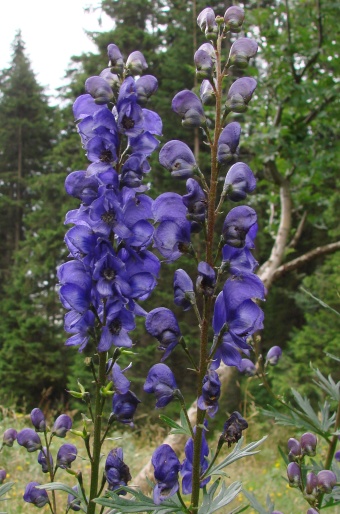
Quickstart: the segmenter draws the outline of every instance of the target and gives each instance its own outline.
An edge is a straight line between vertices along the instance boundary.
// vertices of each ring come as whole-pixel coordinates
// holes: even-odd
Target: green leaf
[[[63,491],[71,495],[80,500],[81,504],[80,506],[83,511],[87,513],[87,505],[84,497],[80,488],[79,486],[76,491],[69,486],[66,485],[60,482],[50,482],[52,483],[48,483],[41,485],[35,487],[38,489],[44,489],[47,491],[58,490]]]
[[[15,482],[9,482],[0,486],[0,497],[4,496],[12,487],[14,483]],[[4,501],[8,498],[0,498],[0,501]]]
[[[335,382],[331,376],[332,375],[328,375],[328,379],[325,377],[323,375],[316,367],[316,369],[311,366],[313,370],[317,376],[319,380],[320,381],[314,380],[312,381],[316,384],[328,394],[331,398],[337,402],[339,402],[340,400],[340,381],[336,383]]]
[[[235,482],[227,488],[223,482],[220,490],[216,496],[214,497],[216,491],[219,484],[219,480],[216,480],[215,482],[209,490],[203,497],[203,502],[199,510],[198,509],[198,514],[211,514],[214,512],[218,511],[223,507],[235,499],[237,495],[241,492],[242,484],[239,482]]]
[[[184,413],[181,410],[181,417],[180,415],[182,425],[180,425],[176,422],[170,418],[164,415],[161,415],[158,417],[170,427],[172,428],[171,432],[169,433],[174,434],[182,434],[187,435],[191,438],[191,432],[188,424],[185,417]]]
[[[243,489],[242,491],[248,500],[252,508],[256,510],[259,514],[270,514],[272,511],[267,511],[257,500],[253,493],[250,493],[250,492]]]

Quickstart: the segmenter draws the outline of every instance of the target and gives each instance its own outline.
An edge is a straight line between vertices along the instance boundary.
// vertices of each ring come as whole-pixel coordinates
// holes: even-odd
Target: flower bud
[[[173,111],[181,116],[182,120],[182,125],[189,128],[194,127],[199,127],[205,124],[206,120],[201,101],[192,91],[188,90],[183,90],[175,95],[172,101],[172,107]]]
[[[203,105],[215,105],[216,99],[215,92],[209,80],[203,80],[200,89],[200,98],[202,102]]]
[[[30,415],[31,421],[37,432],[44,432],[46,429],[46,424],[45,417],[43,413],[39,408],[36,408],[32,410]]]
[[[117,420],[124,424],[129,424],[127,425],[133,426],[133,417],[140,401],[135,394],[129,391],[124,394],[115,393],[113,396],[112,405],[112,412]]]
[[[269,350],[266,357],[266,363],[268,363],[273,366],[275,366],[278,362],[282,355],[282,351],[280,347],[278,346],[274,346],[269,349]]]
[[[149,371],[144,385],[144,391],[148,393],[154,393],[156,398],[156,408],[160,408],[164,407],[174,399],[175,392],[177,389],[177,384],[174,376],[170,368],[164,364],[160,363],[156,363]]]
[[[334,472],[330,470],[323,470],[318,473],[317,478],[318,489],[322,492],[325,493],[330,493],[337,482],[337,478]]]
[[[41,465],[43,474],[44,473],[48,473],[49,469],[48,464],[46,457],[47,453],[47,449],[46,447],[42,447],[44,448],[39,452],[38,457],[38,463]],[[53,467],[53,458],[51,454],[49,454],[50,464],[51,470]]]
[[[62,414],[56,419],[52,430],[52,434],[57,436],[58,437],[64,438],[65,437],[67,432],[71,429],[72,425],[72,421],[70,417],[66,414]]]
[[[3,435],[3,445],[10,447],[12,447],[14,442],[17,438],[17,432],[15,429],[11,428],[10,428],[6,430]]]
[[[187,216],[186,216],[189,221],[201,224],[203,223],[206,217],[207,201],[206,196],[204,192],[201,187],[195,179],[189,178],[186,183],[187,194],[182,197],[183,204],[185,205],[188,210]],[[193,226],[191,226],[191,231],[193,231]]]
[[[212,8],[207,7],[198,15],[197,22],[202,32],[204,31],[207,38],[215,39],[218,32],[218,28],[215,17],[215,14]]]
[[[184,143],[178,140],[171,140],[164,145],[159,154],[159,161],[161,165],[170,171],[172,176],[185,179],[192,176],[197,168],[196,161],[194,155],[188,146]]]
[[[195,296],[193,288],[193,284],[191,279],[187,273],[183,269],[179,269],[175,271],[173,284],[174,290],[174,303],[179,306],[185,311],[189,310],[192,306],[191,298],[195,302]]]
[[[94,99],[96,104],[101,105],[106,104],[112,100],[113,96],[113,92],[110,86],[107,81],[103,78],[98,76],[92,76],[87,79],[85,83],[85,88],[86,92],[90,94]]]
[[[124,66],[124,63],[122,55],[118,47],[114,44],[109,44],[107,48],[108,55],[109,59],[109,65],[111,69],[111,72],[115,74],[116,73],[120,75],[122,74]]]
[[[224,22],[226,26],[227,29],[231,32],[235,33],[239,33],[241,30],[245,15],[244,10],[240,7],[235,5],[228,8],[224,15]]]
[[[318,484],[317,477],[314,472],[308,472],[306,478],[305,493],[309,496],[311,495],[316,496],[317,492],[316,489]]]
[[[226,109],[232,112],[238,113],[242,113],[246,111],[248,103],[249,103],[256,88],[257,84],[256,80],[251,77],[243,77],[236,80],[231,86],[228,92],[226,105]]]
[[[288,452],[288,457],[291,462],[296,461],[298,461],[301,456],[301,447],[300,442],[296,439],[291,437],[288,441],[288,445],[287,443],[289,454]]]
[[[245,247],[247,233],[257,220],[256,212],[251,208],[247,206],[237,206],[229,211],[225,219],[222,232],[225,242],[232,247],[241,248]]]
[[[123,461],[123,452],[122,448],[115,448],[109,452],[106,460],[105,467],[105,476],[107,481],[109,485],[109,490],[114,490],[122,486],[127,486],[127,484],[131,479],[129,468]],[[117,494],[126,494],[124,491]]]
[[[234,411],[225,423],[223,431],[220,437],[220,442],[227,442],[229,448],[232,443],[236,443],[242,436],[242,431],[248,428],[248,424],[246,420],[241,416],[239,412]]]
[[[71,467],[71,463],[76,459],[77,453],[77,448],[72,444],[63,444],[59,449],[57,454],[57,458],[56,465],[61,468],[64,469],[69,468]]]
[[[255,364],[249,359],[242,359],[240,364],[238,368],[240,372],[246,375],[247,376],[255,376],[257,370]]]
[[[256,180],[251,169],[250,170],[249,166],[242,162],[238,162],[233,165],[229,170],[226,176],[223,189],[226,193],[228,198],[232,201],[237,202],[245,199],[248,194],[254,191],[256,184]]]
[[[243,37],[236,40],[233,44],[230,50],[229,59],[229,63],[237,68],[241,69],[245,69],[248,65],[249,60],[256,55],[258,48],[256,41],[250,38]]]
[[[24,429],[17,434],[17,441],[19,445],[24,446],[27,450],[28,452],[32,452],[37,451],[37,450],[42,448],[40,437],[38,435],[33,429],[27,429]]]
[[[41,508],[47,504],[48,502],[49,504],[49,499],[47,493],[45,489],[37,489],[36,486],[42,485],[38,482],[30,482],[26,487],[25,492],[23,496],[24,501],[30,503],[34,504],[36,507]]]
[[[153,94],[157,91],[158,85],[158,81],[154,76],[150,75],[144,75],[138,79],[135,83],[136,90],[137,96],[137,103],[142,106],[144,106],[147,104],[148,100],[151,96]]]
[[[0,486],[3,483],[6,477],[6,475],[7,475],[5,470],[4,469],[0,469]]]
[[[80,499],[70,493],[69,492],[67,502],[68,508],[74,511],[80,511]],[[74,486],[72,488],[73,491],[74,489],[75,493],[79,494],[78,485]]]
[[[203,261],[198,264],[198,277],[196,283],[196,287],[197,291],[201,293],[205,296],[211,296],[213,295],[216,282],[216,274],[213,268],[206,262]]]
[[[291,462],[288,464],[287,471],[287,475],[290,487],[299,487],[301,484],[301,472],[300,468],[296,462]]]
[[[194,56],[194,60],[196,67],[196,75],[198,79],[210,79],[213,75],[214,67],[216,60],[215,50],[211,44],[205,43],[195,52]]]
[[[129,56],[126,62],[126,68],[132,76],[133,75],[141,75],[144,70],[148,68],[148,66],[144,56],[140,51],[133,51]]]
[[[302,453],[303,455],[314,456],[315,456],[316,452],[317,438],[314,434],[307,432],[301,436],[300,443],[301,443]]]
[[[227,125],[222,131],[218,140],[218,148],[217,159],[219,164],[223,166],[232,162],[237,158],[238,154],[238,148],[241,132],[241,128],[240,124],[236,122],[232,122]],[[224,187],[225,189],[226,185],[225,183]]]

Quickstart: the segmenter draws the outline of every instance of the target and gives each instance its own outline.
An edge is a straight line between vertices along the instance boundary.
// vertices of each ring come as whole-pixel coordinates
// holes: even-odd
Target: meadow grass
[[[267,494],[274,501],[276,510],[280,510],[285,514],[303,514],[307,512],[308,506],[297,491],[290,488],[285,480],[286,474],[286,468],[278,450],[278,444],[285,450],[288,438],[299,434],[292,434],[292,430],[286,427],[280,427],[269,421],[262,422],[260,429],[258,423],[251,424],[255,429],[250,428],[245,435],[246,443],[259,439],[267,432],[268,438],[259,449],[262,450],[256,455],[236,462],[226,469],[228,476],[227,483],[230,484],[235,481],[241,480],[245,489],[255,494],[260,503],[265,506]],[[8,500],[0,502],[0,511],[8,514],[35,513],[40,512],[44,514],[50,512],[47,506],[39,510],[34,506],[23,502],[22,497],[26,483],[35,480],[41,483],[48,482],[48,477],[41,472],[37,462],[37,452],[29,453],[16,443],[13,448],[4,447],[0,455],[0,467],[6,469],[8,475],[5,482],[14,481],[14,486],[7,495]],[[130,468],[131,474],[133,478],[147,462],[153,450],[161,443],[167,434],[167,430],[157,425],[148,426],[147,417],[143,416],[137,423],[137,430],[128,428],[124,431],[112,431],[102,450],[106,455],[113,447],[122,446],[124,450],[124,459]],[[83,471],[85,485],[90,468],[86,453],[78,437],[69,433],[65,439],[55,438],[52,450],[56,452],[60,445],[66,442],[75,444],[78,448],[78,457],[71,469]],[[32,427],[28,416],[24,416],[7,410],[0,424],[0,437],[8,427],[14,427],[19,430],[25,427]],[[248,504],[246,499],[242,493],[228,507],[221,509],[220,514],[227,514],[237,506]],[[56,481],[63,481],[71,486],[75,485],[75,479],[63,470],[59,470],[56,477]],[[58,503],[62,506],[58,514],[64,514],[66,501],[66,493],[57,492]],[[326,449],[319,445],[318,452],[318,457],[322,458]],[[334,509],[328,514],[340,514],[340,509]],[[222,459],[228,450],[225,446],[221,453]],[[250,514],[255,514],[254,509],[248,508],[246,512]],[[216,441],[220,435],[216,433]]]

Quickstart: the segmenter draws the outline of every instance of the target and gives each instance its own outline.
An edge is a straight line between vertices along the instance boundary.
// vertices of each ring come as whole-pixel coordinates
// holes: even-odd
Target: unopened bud
[[[301,447],[303,455],[314,456],[315,456],[316,452],[317,438],[314,434],[307,432],[301,436],[300,443],[301,441]]]
[[[318,489],[324,493],[330,493],[337,482],[337,478],[334,472],[330,470],[323,470],[318,473],[317,477]]]
[[[287,443],[289,454],[288,452],[288,457],[291,462],[299,460],[301,456],[301,446],[298,440],[294,438],[290,438]]]
[[[287,471],[287,475],[290,487],[299,487],[301,484],[301,472],[300,468],[296,462],[292,462],[288,464]]]

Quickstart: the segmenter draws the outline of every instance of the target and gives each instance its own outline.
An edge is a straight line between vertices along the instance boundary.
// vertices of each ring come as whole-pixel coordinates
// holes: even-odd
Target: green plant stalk
[[[102,419],[102,415],[104,403],[101,394],[101,388],[105,385],[106,377],[106,362],[107,352],[99,352],[99,359],[98,376],[96,382],[96,397],[95,402],[94,423],[93,444],[93,448],[91,464],[91,480],[90,487],[89,504],[87,514],[95,514],[96,509],[96,505],[92,500],[96,498],[98,492],[99,470],[102,442],[101,437]]]
[[[50,480],[51,484],[54,480],[54,475],[53,466],[51,465],[50,456],[50,452],[49,447],[50,445],[48,441],[47,436],[46,429],[44,432],[44,436],[46,447],[46,454],[45,456],[47,464]],[[53,514],[57,514],[57,510],[55,492],[56,491],[52,490],[52,506],[50,503],[50,509]],[[51,443],[51,438],[50,441]]]

